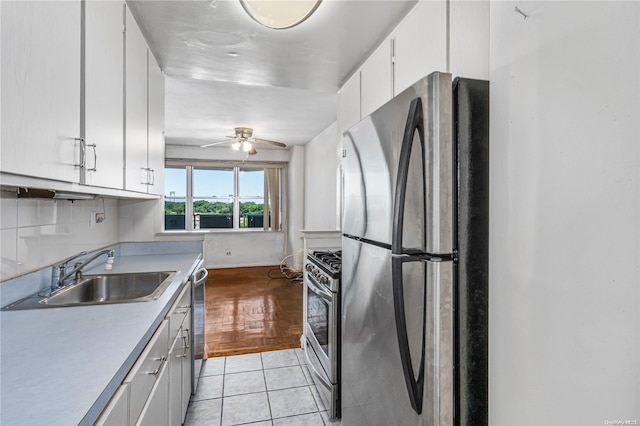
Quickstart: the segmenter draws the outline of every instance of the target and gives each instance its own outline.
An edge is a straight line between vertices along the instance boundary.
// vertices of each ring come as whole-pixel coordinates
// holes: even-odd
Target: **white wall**
[[[640,309],[639,236],[640,64],[640,2],[589,1],[585,2],[495,2],[491,3],[490,25],[491,139],[490,300],[490,425],[602,425],[611,420],[640,420]],[[529,16],[526,20],[513,10],[516,6]]]
[[[302,256],[297,256],[302,253],[303,245],[303,236],[301,232],[304,221],[304,188],[305,146],[294,146],[291,150],[291,158],[287,170],[287,201],[288,205],[287,214],[287,238],[285,248],[286,255],[296,255],[286,263],[297,270],[302,270]]]
[[[118,210],[118,199],[104,199],[106,218],[94,228],[90,228],[90,211],[103,212],[103,199],[76,201],[41,199],[17,199],[15,192],[0,191],[0,280],[42,268],[73,254],[85,250],[92,250],[118,242],[119,215]]]
[[[339,170],[338,145],[339,139],[336,121],[305,145],[304,162],[304,230],[326,230],[339,228],[337,195],[338,176]]]
[[[254,266],[279,265],[284,257],[285,241],[283,232],[238,231],[234,232],[214,232],[204,234],[204,241],[205,267],[210,268],[245,267]]]

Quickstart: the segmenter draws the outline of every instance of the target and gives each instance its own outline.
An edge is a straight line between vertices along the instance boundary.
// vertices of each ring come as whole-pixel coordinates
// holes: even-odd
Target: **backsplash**
[[[106,198],[102,199],[73,201],[45,199],[17,199],[15,192],[0,191],[0,231],[1,235],[0,260],[0,279],[3,280],[13,276],[36,270],[51,264],[58,260],[83,250],[92,250],[119,242],[119,200]],[[101,223],[96,224],[94,229],[90,227],[90,216],[92,211],[105,213],[105,220]]]

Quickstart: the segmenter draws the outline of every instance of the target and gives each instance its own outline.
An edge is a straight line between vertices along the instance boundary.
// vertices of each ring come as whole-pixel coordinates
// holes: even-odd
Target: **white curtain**
[[[280,201],[281,176],[280,169],[276,168],[264,168],[264,175],[265,188],[264,199],[264,211],[263,222],[265,231],[269,229],[269,211],[271,211],[271,230],[281,230],[281,223],[280,214],[281,210]]]

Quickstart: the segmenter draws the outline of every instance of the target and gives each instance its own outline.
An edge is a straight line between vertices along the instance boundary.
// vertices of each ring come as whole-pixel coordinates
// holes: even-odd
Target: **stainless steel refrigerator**
[[[341,400],[343,425],[420,425],[487,424],[488,314],[488,167],[489,85],[485,80],[453,79],[449,73],[432,73],[401,93],[343,134],[343,195]]]

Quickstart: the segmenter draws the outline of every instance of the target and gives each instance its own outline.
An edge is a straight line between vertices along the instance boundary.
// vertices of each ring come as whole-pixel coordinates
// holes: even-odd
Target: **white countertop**
[[[8,425],[60,425],[93,424],[114,393],[153,334],[201,257],[199,252],[174,254],[131,255],[116,257],[112,271],[103,271],[103,262],[97,262],[99,266],[89,269],[86,273],[111,273],[165,271],[180,271],[159,299],[145,302],[0,312],[1,345],[0,350],[0,423]]]

